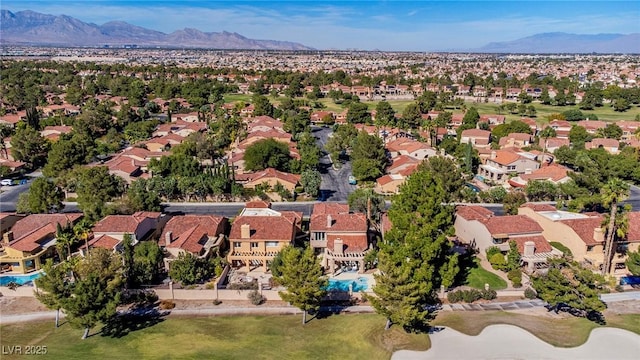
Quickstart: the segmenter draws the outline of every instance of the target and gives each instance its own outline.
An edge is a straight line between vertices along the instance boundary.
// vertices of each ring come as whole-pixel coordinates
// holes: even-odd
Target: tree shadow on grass
[[[465,285],[468,277],[471,271],[472,270],[479,267],[479,262],[475,255],[474,251],[469,250],[465,253],[459,255],[459,266],[460,270],[456,276],[454,280],[454,287],[459,286]]]
[[[154,307],[149,307],[147,308],[139,308],[129,312],[118,315],[111,321],[105,325],[100,333],[102,336],[116,338],[120,338],[126,336],[131,332],[148,328],[164,321],[164,317],[171,313],[168,311],[160,311]]]

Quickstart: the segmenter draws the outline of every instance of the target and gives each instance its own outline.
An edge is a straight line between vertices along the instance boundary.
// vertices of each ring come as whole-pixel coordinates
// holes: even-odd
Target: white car
[[[13,185],[13,181],[10,179],[2,179],[0,183],[1,186],[11,186]]]

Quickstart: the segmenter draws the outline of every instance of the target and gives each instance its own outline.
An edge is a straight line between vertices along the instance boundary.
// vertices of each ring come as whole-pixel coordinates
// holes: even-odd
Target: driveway
[[[322,150],[322,157],[320,159],[319,169],[322,179],[320,190],[320,200],[327,201],[346,202],[349,194],[357,189],[356,185],[348,185],[348,179],[351,174],[351,163],[347,162],[339,169],[334,168],[332,161],[328,153]],[[322,149],[327,142],[333,132],[330,128],[319,127],[313,126],[312,133],[316,140],[317,145]]]
[[[486,327],[478,336],[466,335],[450,328],[439,328],[429,335],[431,342],[431,349],[423,352],[402,350],[394,353],[392,359],[396,360],[449,359],[553,359],[559,360],[572,359],[637,359],[640,352],[640,336],[626,330],[611,328],[597,328],[592,331],[589,338],[585,344],[572,348],[563,348],[555,347],[541,340],[524,329],[510,325],[494,325]]]

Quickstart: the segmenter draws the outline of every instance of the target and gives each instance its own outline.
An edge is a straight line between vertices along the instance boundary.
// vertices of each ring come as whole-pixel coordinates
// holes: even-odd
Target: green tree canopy
[[[83,340],[87,337],[90,329],[99,323],[106,324],[116,316],[116,310],[120,302],[121,294],[124,282],[122,272],[122,260],[120,256],[107,249],[95,248],[73,268],[74,280],[71,286],[71,295],[64,300],[62,306],[71,325],[85,329]]]
[[[172,280],[180,282],[183,285],[189,285],[201,282],[206,280],[213,276],[214,272],[214,269],[211,263],[205,259],[199,258],[190,253],[180,253],[177,259],[170,263],[169,274]]]
[[[448,287],[452,285],[459,270],[458,255],[451,252],[451,245],[446,236],[453,234],[454,206],[444,205],[448,196],[440,178],[429,169],[419,169],[403,185],[397,198],[392,204],[388,214],[393,226],[386,234],[379,252],[379,268],[382,273],[374,275],[377,284],[372,288],[375,295],[369,298],[376,311],[387,318],[387,327],[394,323],[406,329],[422,329],[431,316],[426,306],[436,302],[435,292],[439,290],[440,286]]]
[[[391,106],[387,101],[381,101],[377,104],[376,108],[375,123],[380,126],[393,126],[395,123],[395,112]]]
[[[323,277],[323,271],[318,258],[311,247],[301,250],[292,246],[288,246],[281,250],[282,254],[282,263],[279,269],[281,276],[277,278],[278,283],[286,287],[286,291],[279,292],[280,297],[285,301],[290,303],[294,306],[300,308],[303,312],[302,324],[306,324],[306,315],[309,310],[319,310],[321,300],[325,296],[328,283],[327,279]]]
[[[605,309],[605,304],[599,299],[599,294],[604,292],[606,282],[604,278],[590,270],[582,267],[575,261],[570,261],[564,258],[557,259],[549,259],[549,271],[544,275],[540,275],[532,277],[532,284],[541,299],[553,306],[563,303],[568,305],[576,309],[587,312],[594,311],[601,311]]]
[[[375,222],[379,221],[381,215],[385,208],[385,202],[383,196],[374,192],[371,188],[360,188],[348,195],[348,203],[351,211],[363,213],[368,215],[369,219]]]
[[[26,204],[19,203],[16,210],[21,213],[44,213],[59,212],[64,208],[64,204],[62,202],[64,199],[64,194],[60,187],[56,185],[51,181],[45,178],[41,177],[34,180],[28,192]],[[25,204],[27,208],[22,208]]]
[[[245,151],[244,157],[245,165],[245,170],[250,171],[256,171],[263,170],[267,168],[274,168],[281,171],[288,171],[290,162],[290,154],[288,146],[284,143],[271,138],[268,139],[260,140],[249,146]]]
[[[48,141],[40,135],[39,131],[29,126],[18,128],[11,139],[11,144],[12,154],[15,159],[26,163],[33,168],[37,168],[44,165],[50,145]]]
[[[300,183],[306,193],[313,197],[317,197],[319,193],[321,182],[321,175],[319,171],[314,169],[307,169],[302,172],[300,180]]]
[[[361,131],[357,137],[351,154],[353,175],[359,180],[373,180],[384,174],[384,169],[386,165],[387,161],[386,155],[382,139],[374,135],[368,135],[365,131]]]
[[[352,124],[367,123],[371,123],[371,114],[369,113],[367,105],[363,103],[357,102],[352,102],[349,107],[347,113],[346,119],[348,123]]]

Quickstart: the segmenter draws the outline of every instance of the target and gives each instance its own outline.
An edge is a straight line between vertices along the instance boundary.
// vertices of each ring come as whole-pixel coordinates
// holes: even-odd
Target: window
[[[587,246],[587,250],[585,251],[590,252],[593,250],[594,246]]]
[[[251,242],[250,245],[251,249],[257,249],[258,247],[258,243],[256,242]]]
[[[511,166],[507,166],[507,170],[516,170],[516,166],[514,165],[509,165]]]
[[[322,232],[315,232],[314,235],[314,239],[312,240],[320,241],[324,241],[325,239],[326,233]]]
[[[234,242],[233,245],[234,248],[240,248],[241,246],[241,242]]]
[[[276,241],[267,241],[266,243],[266,247],[276,247],[278,246],[278,242]]]

